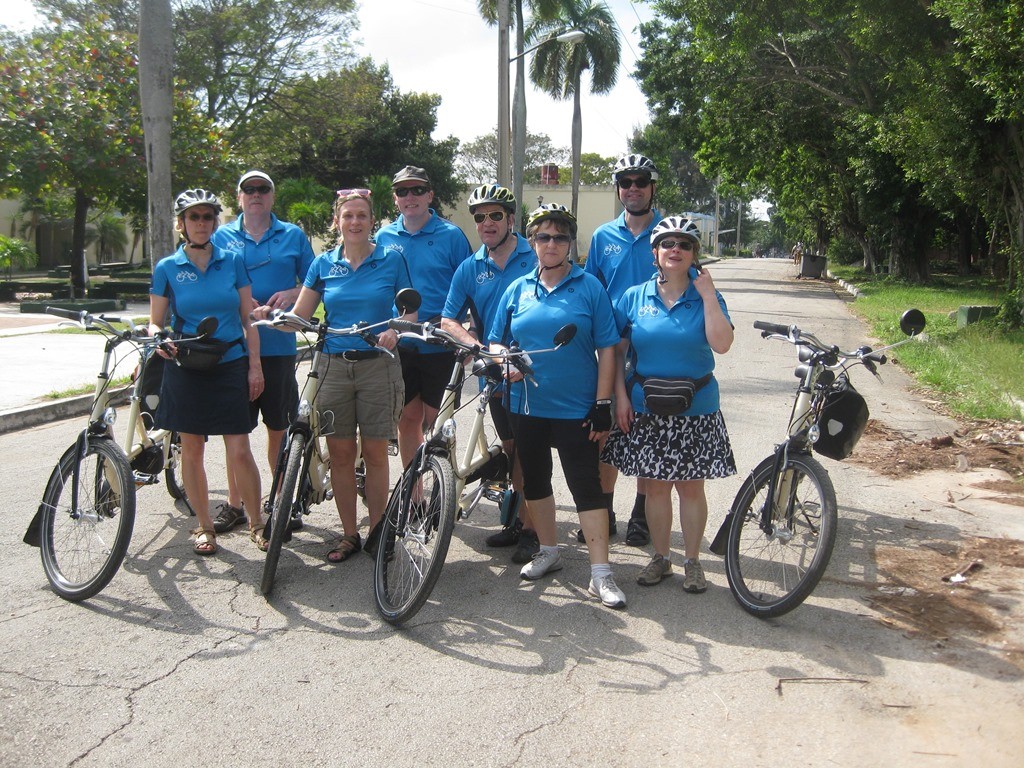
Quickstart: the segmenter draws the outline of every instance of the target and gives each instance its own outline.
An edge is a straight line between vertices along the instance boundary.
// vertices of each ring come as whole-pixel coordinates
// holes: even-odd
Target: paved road
[[[217,766],[464,765],[762,766],[767,765],[1019,766],[1024,740],[1020,659],[984,635],[962,633],[938,642],[895,630],[865,599],[890,581],[879,553],[913,553],[924,542],[1001,531],[1003,523],[990,509],[972,508],[970,514],[924,501],[917,491],[849,464],[829,463],[841,505],[839,538],[829,573],[812,598],[794,613],[774,621],[756,621],[735,606],[719,558],[704,556],[711,587],[702,597],[682,593],[680,575],[647,590],[631,582],[647,555],[615,542],[612,563],[630,601],[626,612],[612,612],[587,597],[587,557],[569,538],[575,521],[563,490],[559,496],[559,523],[568,563],[554,578],[523,584],[503,553],[487,551],[483,539],[496,528],[496,512],[487,504],[460,525],[434,598],[404,631],[380,623],[373,609],[369,557],[332,567],[321,560],[338,525],[329,506],[320,507],[282,557],[277,591],[268,603],[256,589],[261,563],[244,535],[222,536],[220,556],[202,560],[191,555],[187,534],[191,522],[158,486],[140,491],[137,528],[124,568],[104,592],[84,605],[66,604],[49,591],[35,551],[19,543],[53,461],[71,439],[78,422],[67,421],[0,436],[0,509],[9,523],[0,536],[6,555],[0,563],[0,690],[5,722],[0,766],[178,766],[184,762]],[[738,341],[719,366],[725,410],[742,473],[763,456],[781,432],[793,383],[791,348],[763,341],[750,325],[755,318],[797,322],[850,349],[863,341],[863,329],[837,295],[820,282],[794,281],[787,261],[721,262],[710,269],[732,309]],[[889,370],[883,387],[863,375],[857,379],[876,417],[924,435],[945,433],[951,425],[916,404],[897,371]],[[741,480],[734,478],[709,484],[712,536]],[[221,451],[211,442],[213,494],[223,494]],[[1004,595],[1007,621],[1021,619],[1020,589]],[[618,498],[632,497],[633,484],[625,479]],[[672,544],[677,562],[682,543],[676,533]]]

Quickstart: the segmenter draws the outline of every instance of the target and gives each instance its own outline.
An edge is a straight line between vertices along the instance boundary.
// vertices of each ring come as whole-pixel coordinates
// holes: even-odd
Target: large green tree
[[[146,169],[141,120],[135,40],[88,22],[80,28],[58,29],[24,37],[6,36],[0,52],[0,71],[4,85],[0,90],[0,191],[39,198],[61,188],[74,191],[74,223],[72,253],[72,291],[83,296],[87,286],[85,251],[87,214],[91,206],[111,204],[126,213],[145,213]],[[177,174],[191,186],[206,184],[222,191],[234,171],[227,149],[218,132],[198,112],[185,95],[180,97],[173,137]]]
[[[494,183],[498,177],[497,169],[498,157],[497,132],[480,136],[460,146],[457,159],[456,169],[461,179],[469,184]],[[540,179],[540,166],[547,163],[562,164],[569,158],[569,149],[562,147],[556,147],[548,135],[527,133],[522,170],[522,178],[537,183]]]
[[[531,63],[530,71],[531,79],[537,86],[557,100],[573,99],[573,110],[571,137],[572,183],[572,212],[577,213],[580,181],[580,160],[582,149],[582,116],[581,101],[584,74],[589,72],[589,91],[599,94],[609,92],[616,83],[621,54],[621,43],[613,15],[607,4],[600,0],[562,0],[556,19],[537,18],[532,21],[525,34],[530,42],[545,40],[570,29],[582,32],[585,39],[576,43],[550,42],[538,48]]]

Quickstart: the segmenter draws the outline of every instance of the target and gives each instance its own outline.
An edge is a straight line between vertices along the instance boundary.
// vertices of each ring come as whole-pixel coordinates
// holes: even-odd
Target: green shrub
[[[863,261],[863,250],[856,240],[849,238],[840,237],[830,241],[827,251],[827,257],[830,264],[837,264],[848,265],[857,263]]]
[[[29,244],[22,240],[0,235],[0,270],[8,274],[14,269],[24,270],[35,266],[38,260],[38,256]]]

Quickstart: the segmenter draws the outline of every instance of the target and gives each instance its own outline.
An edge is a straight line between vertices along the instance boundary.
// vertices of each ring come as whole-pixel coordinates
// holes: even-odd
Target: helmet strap
[[[504,245],[508,240],[512,233],[512,228],[510,227],[506,232],[503,238],[492,248],[487,248],[488,256],[494,253]]]

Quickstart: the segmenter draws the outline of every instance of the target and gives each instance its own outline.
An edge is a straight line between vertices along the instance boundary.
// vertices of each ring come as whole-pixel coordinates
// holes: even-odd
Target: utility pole
[[[511,182],[510,143],[509,88],[509,35],[510,17],[509,0],[498,0],[498,28],[499,32],[498,71],[498,154],[497,182],[502,186],[509,187]]]

